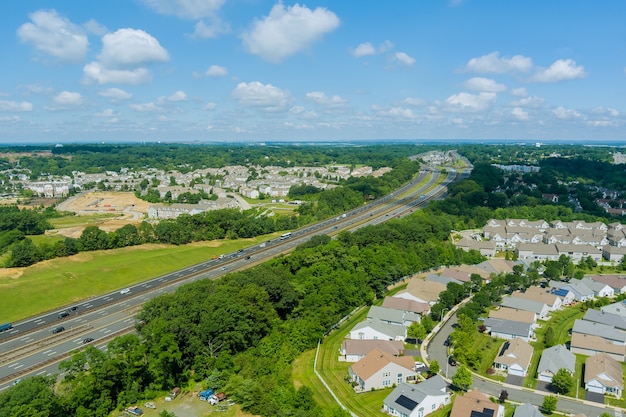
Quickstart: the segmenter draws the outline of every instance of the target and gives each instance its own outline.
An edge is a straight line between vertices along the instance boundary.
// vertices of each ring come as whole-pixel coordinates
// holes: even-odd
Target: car
[[[444,346],[450,346],[452,342],[450,334],[445,340],[444,342]]]
[[[238,252],[238,253],[242,253],[243,251],[243,249],[239,249]]]
[[[226,265],[225,267],[224,265],[221,269],[222,271],[226,271],[227,269]]]
[[[130,293],[130,288],[125,288],[121,290],[120,289],[120,294],[122,294],[122,295]]]
[[[61,319],[69,316],[71,314],[67,311],[63,311],[58,314],[58,318]]]
[[[53,334],[57,334],[64,331],[66,329],[62,326],[57,326],[59,327],[54,328],[52,331]]]
[[[244,259],[248,260],[252,257],[248,256],[245,256],[247,257]]]
[[[93,342],[94,339],[90,337],[86,337],[88,338],[83,339],[83,344],[87,344],[91,342]]]
[[[76,311],[78,308],[78,306],[73,306],[69,309],[72,311]]]
[[[448,359],[448,361],[449,365],[453,366],[457,366],[457,362],[455,358],[452,356],[451,355]]]

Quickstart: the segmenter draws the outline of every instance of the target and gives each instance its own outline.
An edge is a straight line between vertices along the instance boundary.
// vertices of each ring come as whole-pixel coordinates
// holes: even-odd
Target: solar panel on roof
[[[494,411],[495,410],[491,409],[484,408],[482,412],[478,411],[475,410],[471,411],[470,417],[493,417],[494,413]]]
[[[418,404],[418,403],[407,397],[403,395],[400,395],[396,400],[395,402],[399,405],[409,410],[413,410]]]

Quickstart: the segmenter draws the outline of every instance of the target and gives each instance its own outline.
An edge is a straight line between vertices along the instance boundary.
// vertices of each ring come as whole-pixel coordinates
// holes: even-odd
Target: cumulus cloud
[[[159,101],[162,102],[166,101],[171,102],[181,102],[189,100],[187,94],[183,91],[179,90],[169,96],[164,96],[159,98]]]
[[[306,94],[306,98],[318,104],[323,105],[336,107],[339,106],[343,106],[347,104],[347,100],[339,96],[335,95],[331,97],[322,92],[317,91],[315,92],[310,92]]]
[[[136,29],[124,28],[105,35],[102,39],[103,48],[101,52],[98,56],[99,60],[108,68],[114,69],[119,68],[125,68],[159,62],[165,62],[169,60],[169,54],[160,44],[157,39],[144,31]]]
[[[482,92],[478,94],[473,94],[462,92],[461,93],[453,95],[446,99],[446,103],[451,109],[465,111],[476,112],[485,110],[495,103],[496,99],[496,94],[492,92]]]
[[[224,76],[228,73],[226,68],[218,65],[212,65],[206,70],[205,74],[206,76],[215,77],[219,77]]]
[[[83,104],[84,100],[81,94],[77,92],[62,91],[53,98],[54,103],[63,107],[69,107],[78,106]]]
[[[106,84],[110,83],[135,85],[150,82],[152,79],[151,73],[145,68],[127,69],[123,70],[117,69],[108,69],[99,62],[93,62],[84,66],[83,70],[85,77],[85,81],[88,83],[95,82],[99,84]]]
[[[464,86],[469,89],[474,91],[485,92],[501,92],[506,90],[506,86],[498,83],[492,79],[480,77],[475,77],[468,80],[464,83]]]
[[[523,121],[528,120],[529,116],[528,112],[519,107],[515,107],[511,112],[512,115],[519,120]]]
[[[404,108],[399,106],[396,106],[385,109],[379,108],[374,108],[378,116],[398,118],[401,119],[414,119],[415,115],[412,109],[408,108]]]
[[[94,114],[98,117],[112,117],[116,116],[116,112],[112,109],[108,108],[107,109],[103,109],[101,112]]]
[[[230,95],[243,106],[259,108],[266,111],[277,111],[284,110],[292,100],[292,97],[288,91],[281,89],[270,84],[263,84],[259,82],[253,82],[247,83],[243,82],[238,84]]]
[[[18,102],[16,101],[0,100],[0,111],[5,112],[23,112],[32,111],[34,107],[32,103],[26,101]]]
[[[532,79],[532,81],[549,83],[581,78],[584,78],[587,74],[582,65],[577,65],[575,61],[571,59],[562,60],[562,59],[554,62],[549,68],[538,71]]]
[[[222,34],[229,33],[230,31],[230,26],[216,17],[207,20],[201,20],[196,23],[192,37],[197,38],[205,39],[210,38],[215,38]]]
[[[105,26],[98,22],[94,19],[91,19],[82,25],[83,27],[87,32],[97,36],[103,37],[107,32],[108,34],[108,30]]]
[[[204,106],[204,110],[213,110],[217,108],[217,103],[213,102],[209,102]]]
[[[29,14],[31,22],[25,23],[18,28],[17,34],[21,42],[33,44],[36,50],[66,62],[78,62],[84,59],[87,53],[89,44],[88,39],[83,29],[66,18],[59,16],[55,10],[46,11],[40,10]]]
[[[25,91],[24,95],[39,94],[48,95],[54,93],[54,89],[51,87],[45,87],[38,84],[29,84],[31,85],[26,85],[19,88],[23,89]]]
[[[498,51],[496,51],[489,54],[476,58],[470,59],[465,68],[467,71],[479,73],[497,73],[520,72],[529,72],[533,66],[531,58],[525,57],[521,55],[516,55],[510,58],[506,57],[501,58]]]
[[[99,95],[108,99],[112,101],[121,101],[128,100],[132,98],[132,94],[129,93],[121,89],[117,88],[109,88],[98,93]]]
[[[142,0],[144,4],[156,11],[158,13],[166,15],[173,15],[185,19],[200,19],[212,16],[216,12],[218,11],[225,2],[225,0]]]
[[[396,52],[393,56],[394,60],[400,64],[403,65],[411,67],[415,62],[415,59],[411,57],[407,54],[403,52]]]
[[[293,6],[285,7],[282,3],[278,3],[272,7],[269,15],[261,19],[256,19],[250,30],[242,34],[243,43],[250,53],[257,55],[270,62],[278,62],[310,46],[325,34],[333,31],[339,26],[340,20],[334,13],[324,8],[319,7],[313,10],[297,4]]]
[[[511,102],[511,106],[530,108],[537,108],[541,106],[544,102],[545,101],[543,98],[535,96],[532,96],[528,97],[524,97],[518,100]]]
[[[582,117],[581,113],[575,110],[571,109],[567,109],[563,107],[558,107],[554,109],[553,109],[552,113],[558,118],[564,120],[577,119]]]
[[[352,52],[352,55],[357,58],[359,58],[365,56],[372,55],[376,54],[376,50],[372,44],[368,42],[364,43],[362,43],[355,48]]]
[[[139,112],[162,112],[163,110],[162,108],[158,106],[153,102],[147,102],[149,103],[135,104],[131,104],[130,107],[132,109]]]
[[[525,97],[528,96],[528,93],[526,88],[525,87],[521,87],[519,88],[515,88],[511,90],[511,94],[515,96],[521,97]]]
[[[427,104],[426,100],[419,98],[413,98],[409,97],[402,100],[401,103],[405,105],[415,107],[424,106]]]

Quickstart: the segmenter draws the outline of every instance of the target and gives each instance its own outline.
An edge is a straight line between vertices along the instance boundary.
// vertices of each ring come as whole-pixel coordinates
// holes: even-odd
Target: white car
[[[120,292],[120,294],[126,294],[130,293],[130,289],[128,288],[124,288],[126,289],[122,289]]]

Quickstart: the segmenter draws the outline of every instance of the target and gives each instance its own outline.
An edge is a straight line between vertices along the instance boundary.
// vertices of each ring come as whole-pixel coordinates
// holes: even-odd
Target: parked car
[[[453,366],[457,366],[458,363],[457,363],[456,359],[452,356],[451,355],[448,359],[448,361],[449,365]]]
[[[66,329],[62,326],[61,326],[54,328],[52,331],[53,334],[57,334],[64,331]]]
[[[444,346],[451,346],[452,343],[451,336],[449,335],[444,342]]]

